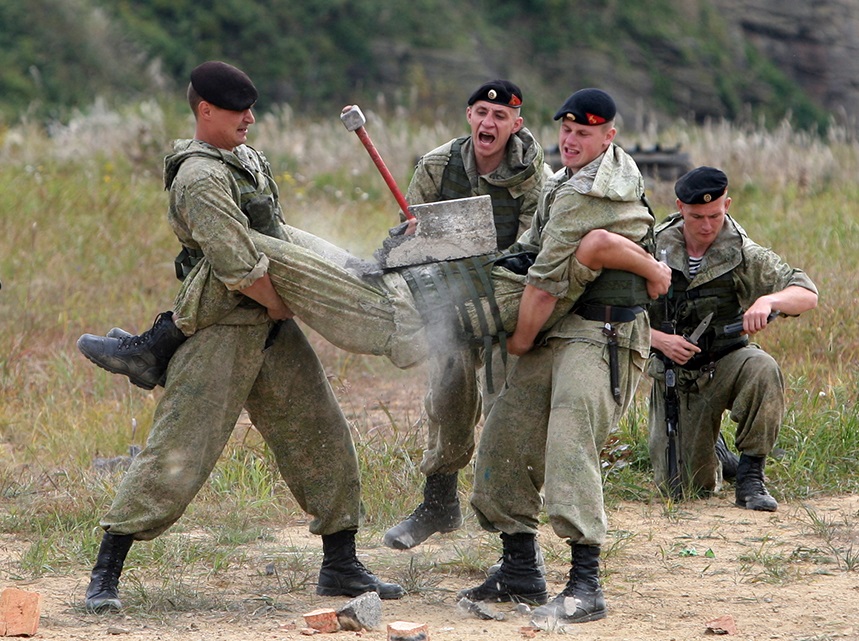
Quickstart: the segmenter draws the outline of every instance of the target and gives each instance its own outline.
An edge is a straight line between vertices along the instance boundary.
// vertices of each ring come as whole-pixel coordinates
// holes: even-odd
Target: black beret
[[[600,125],[612,120],[616,114],[616,104],[609,94],[599,89],[587,88],[575,92],[568,98],[554,116],[555,121],[565,117],[581,125]]]
[[[511,107],[520,107],[523,102],[521,90],[514,84],[506,80],[493,80],[482,85],[472,94],[468,100],[468,107],[479,101],[484,101]]]
[[[686,204],[705,204],[721,197],[726,191],[728,184],[728,178],[724,172],[713,167],[701,166],[690,171],[683,175],[675,182],[675,194],[680,201]]]
[[[208,61],[198,66],[191,72],[190,81],[194,89],[202,99],[220,108],[235,111],[243,111],[249,108],[257,101],[258,92],[250,78],[242,71],[226,63],[219,61]]]

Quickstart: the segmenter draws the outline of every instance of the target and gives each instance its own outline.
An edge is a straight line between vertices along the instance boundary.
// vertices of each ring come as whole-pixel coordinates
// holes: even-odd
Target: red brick
[[[3,636],[34,636],[38,630],[41,608],[41,594],[20,590],[16,588],[5,588],[0,595],[0,620],[4,629]]]
[[[402,621],[395,621],[387,625],[388,641],[430,641],[429,633],[427,625],[417,623]]]

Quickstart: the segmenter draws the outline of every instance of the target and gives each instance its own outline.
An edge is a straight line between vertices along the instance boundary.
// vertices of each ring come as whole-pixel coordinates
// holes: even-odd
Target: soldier
[[[630,403],[645,364],[649,348],[648,296],[643,279],[627,271],[605,270],[583,277],[588,270],[581,260],[582,239],[593,230],[611,231],[639,244],[638,252],[651,236],[654,221],[644,201],[643,179],[633,159],[615,144],[615,101],[601,89],[584,89],[571,94],[554,116],[559,121],[559,147],[564,167],[547,181],[530,232],[518,244],[538,254],[528,270],[515,331],[508,341],[508,350],[520,356],[483,428],[476,459],[475,482],[471,503],[483,528],[500,533],[503,550],[501,568],[476,587],[462,591],[459,596],[472,600],[517,601],[544,604],[534,610],[532,624],[546,628],[551,622],[576,623],[604,618],[607,610],[599,581],[599,556],[606,532],[600,450]],[[571,545],[571,568],[567,585],[549,604],[546,581],[538,567],[534,547],[540,509],[545,505],[553,530]],[[539,339],[539,333],[563,300],[573,298],[572,313],[565,314]]]
[[[679,468],[682,484],[707,493],[718,490],[721,484],[721,465],[715,452],[723,412],[727,409],[737,425],[735,443],[741,454],[736,468],[735,497],[737,506],[752,510],[777,511],[778,504],[764,486],[764,461],[776,442],[785,408],[783,378],[777,362],[759,346],[750,343],[748,337],[766,328],[771,313],[796,316],[817,306],[817,287],[803,271],[791,267],[775,253],[754,243],[729,214],[728,178],[719,168],[699,167],[682,176],[675,184],[677,212],[656,227],[656,249],[664,254],[673,273],[671,296],[652,305],[651,324],[654,357],[649,363],[649,373],[654,379],[650,400],[650,453],[657,485],[664,487],[668,480],[666,450],[664,358],[676,363],[679,398]],[[710,312],[713,319],[696,346],[686,338]],[[732,323],[739,323],[741,330],[726,332]]]
[[[491,196],[498,250],[506,250],[529,226],[546,176],[551,173],[541,147],[523,124],[521,113],[523,98],[520,88],[506,80],[493,80],[478,87],[467,100],[466,117],[471,129],[471,135],[455,138],[420,158],[406,194],[407,201],[413,205],[487,194]],[[474,448],[474,428],[480,417],[482,396],[483,410],[486,415],[505,377],[506,366],[512,366],[498,345],[492,350],[470,347],[457,351],[434,351],[429,361],[429,388],[425,398],[428,432],[427,445],[420,468],[426,477],[423,500],[407,518],[387,531],[383,539],[384,544],[395,549],[409,549],[421,543],[434,533],[452,531],[461,526],[462,518],[457,490],[458,472],[470,462]],[[481,359],[487,360],[482,395],[477,373]]]
[[[312,516],[310,531],[322,536],[323,556],[316,593],[353,596],[376,590],[382,599],[398,598],[405,593],[399,585],[380,581],[356,559],[355,538],[361,508],[359,470],[350,431],[316,355],[270,282],[268,258],[251,244],[249,233],[254,227],[268,233],[280,233],[278,192],[265,157],[245,144],[258,92],[245,73],[225,63],[211,60],[193,69],[187,95],[196,123],[194,140],[178,141],[165,162],[165,182],[170,194],[168,218],[189,259],[205,257],[209,276],[231,304],[192,309],[190,324],[201,324],[189,339],[176,328],[169,313],[162,315],[142,342],[139,337],[112,338],[108,344],[132,359],[132,368],[152,369],[135,357],[135,349],[157,338],[156,355],[170,359],[169,371],[147,443],[124,476],[108,513],[100,521],[105,531],[86,593],[86,608],[92,611],[120,610],[118,585],[125,558],[134,541],[155,539],[179,519],[213,469],[234,428],[243,406],[274,454],[281,474],[302,508]],[[318,465],[321,454],[330,465]]]

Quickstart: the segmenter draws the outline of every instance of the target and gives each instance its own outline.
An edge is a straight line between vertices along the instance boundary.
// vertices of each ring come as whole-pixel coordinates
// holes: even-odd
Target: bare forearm
[[[269,275],[267,274],[257,280],[251,285],[239,291],[264,306],[268,311],[269,316],[275,320],[281,320],[292,318],[293,314],[289,308],[279,295],[272,284]]]
[[[508,343],[508,351],[515,355],[521,355],[530,350],[537,335],[554,310],[558,299],[544,291],[531,285],[527,285],[522,295],[516,328]]]

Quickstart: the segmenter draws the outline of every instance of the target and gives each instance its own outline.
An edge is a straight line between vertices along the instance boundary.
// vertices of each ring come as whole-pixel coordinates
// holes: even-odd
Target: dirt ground
[[[748,640],[818,641],[859,640],[859,496],[823,497],[796,504],[782,504],[777,513],[752,512],[734,507],[731,487],[726,494],[669,509],[662,503],[625,502],[609,507],[610,535],[603,552],[602,575],[609,612],[606,619],[550,632],[530,630],[528,614],[518,614],[510,604],[492,604],[497,620],[481,620],[458,609],[456,591],[479,584],[484,577],[463,572],[463,556],[477,556],[481,568],[497,560],[497,536],[482,532],[471,514],[460,531],[435,537],[412,551],[400,552],[382,547],[379,534],[359,536],[359,558],[386,581],[409,575],[417,589],[398,601],[382,601],[382,625],[379,630],[317,634],[316,638],[386,640],[386,625],[394,620],[426,623],[433,641],[503,641],[573,634],[585,639],[682,641],[713,636],[707,622],[726,616],[732,617],[737,631],[728,638]],[[308,534],[306,523],[297,521],[276,532],[276,540],[247,545],[249,563],[198,579],[193,586],[201,595],[216,595],[213,608],[201,596],[200,605],[162,616],[133,614],[93,615],[81,609],[89,568],[30,581],[15,580],[10,559],[20,558],[24,543],[0,536],[0,588],[12,586],[42,594],[42,614],[37,638],[64,641],[115,637],[153,641],[270,639],[302,639],[303,614],[317,608],[340,608],[349,599],[316,597],[313,584],[321,557],[321,541]],[[380,429],[393,418],[410,423],[420,403],[413,391],[424,389],[420,370],[393,380],[384,368],[364,376],[350,375],[348,384],[335,377],[335,387],[345,411],[369,430]],[[546,526],[538,539],[545,552],[550,596],[559,593],[567,580],[569,548]],[[269,598],[272,564],[285,576],[288,550],[299,550],[311,582]],[[350,365],[329,346],[317,345],[329,372],[346,371]],[[119,588],[129,591],[134,580],[147,584],[152,592],[159,591],[158,577],[124,577]]]
[[[669,515],[661,506],[627,502],[610,509],[612,537],[604,564],[604,587],[610,614],[605,620],[574,626],[565,632],[585,638],[623,640],[683,640],[709,637],[707,622],[729,614],[737,626],[736,639],[803,640],[859,639],[859,571],[845,567],[859,552],[859,496],[815,500],[802,505],[784,505],[774,514],[738,510],[725,496],[692,503]],[[230,571],[199,589],[221,591],[239,606],[229,611],[194,611],[157,619],[120,615],[90,615],[80,609],[86,568],[80,576],[13,583],[18,588],[39,592],[43,598],[41,622],[37,638],[58,640],[89,639],[109,637],[171,641],[182,639],[304,639],[302,614],[315,608],[340,608],[348,599],[316,597],[311,586],[278,598],[273,609],[259,593],[260,568]],[[480,578],[448,574],[443,564],[457,556],[456,546],[474,546],[485,537],[471,518],[460,532],[436,537],[414,551],[396,552],[369,542],[360,546],[361,559],[384,578],[408,567],[413,556],[420,564],[433,557],[445,578],[429,589],[396,601],[382,601],[383,626],[398,620],[427,623],[434,641],[531,639],[527,618],[503,603],[491,606],[504,620],[480,620],[457,609],[456,590],[476,584]],[[565,547],[548,529],[540,534],[547,556],[550,593],[563,588]],[[266,545],[319,546],[318,540],[308,536],[302,523],[280,531],[279,540]],[[316,637],[386,639],[385,629],[360,633],[343,631]],[[19,549],[14,540],[0,540],[0,564]],[[562,634],[540,631],[536,639]],[[260,551],[260,564],[271,558]]]

